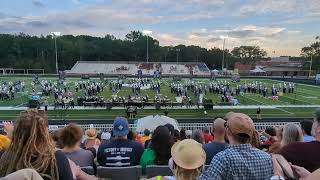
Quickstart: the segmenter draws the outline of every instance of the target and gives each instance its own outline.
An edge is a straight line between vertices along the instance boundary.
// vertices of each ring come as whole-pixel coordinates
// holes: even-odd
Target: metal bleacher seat
[[[81,170],[90,175],[95,175],[94,170],[95,169],[91,166],[87,166],[85,167],[81,167]]]
[[[141,175],[141,166],[120,167],[106,167],[98,166],[97,169],[97,177],[109,180],[131,180],[139,180],[139,179]]]
[[[171,170],[168,165],[148,165],[146,168],[146,172],[147,178],[151,178],[157,176],[172,176],[173,174]]]

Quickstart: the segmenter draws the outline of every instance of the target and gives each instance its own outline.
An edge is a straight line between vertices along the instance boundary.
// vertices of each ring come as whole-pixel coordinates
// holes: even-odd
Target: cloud
[[[245,26],[241,26],[231,29],[214,30],[213,32],[216,33],[220,33],[225,34],[232,37],[239,38],[246,38],[259,36],[264,37],[272,37],[277,35],[284,31],[287,28],[281,27],[259,27],[252,25],[243,25]]]
[[[70,0],[75,4],[80,4],[80,0]]]
[[[46,6],[45,5],[41,0],[32,0],[32,3],[34,6],[42,8]]]

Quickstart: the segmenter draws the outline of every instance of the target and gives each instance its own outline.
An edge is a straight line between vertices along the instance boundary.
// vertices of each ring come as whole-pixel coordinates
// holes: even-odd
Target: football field
[[[221,106],[221,95],[207,92],[204,98],[212,100],[214,107],[212,110],[207,110],[206,116],[203,109],[190,109],[186,107],[169,108],[169,116],[178,119],[193,119],[197,118],[201,119],[222,116],[227,112],[232,111],[245,113],[255,118],[257,107],[261,107],[261,114],[263,118],[272,117],[286,118],[295,117],[309,118],[312,117],[312,112],[318,107],[320,107],[320,86],[315,86],[295,83],[295,93],[285,93],[279,96],[278,100],[271,99],[271,87],[283,84],[283,82],[269,79],[243,79],[238,83],[233,82],[229,79],[217,79],[216,81],[207,79],[194,79],[195,84],[203,86],[207,86],[211,83],[229,82],[232,89],[238,85],[256,83],[260,83],[268,88],[268,96],[264,98],[261,94],[255,93],[243,93],[235,97],[239,103],[235,106]],[[0,120],[10,120],[14,119],[20,111],[16,109],[25,106],[31,97],[33,88],[41,96],[42,89],[40,84],[32,85],[33,78],[29,77],[0,77],[1,85],[11,82],[23,81],[25,85],[24,92],[17,92],[15,96],[14,100],[0,100]],[[97,109],[93,108],[76,107],[74,110],[49,110],[49,115],[50,119],[84,119],[88,120],[92,119],[109,120],[117,116],[125,116],[125,110],[120,108],[109,110],[102,108]],[[93,81],[104,84],[104,91],[97,95],[109,101],[114,96],[128,97],[129,95],[134,96],[130,87],[123,87],[120,91],[112,92],[109,84],[117,78],[103,80],[97,79],[84,80],[79,78],[67,78],[64,85],[59,85],[60,88],[68,87],[73,94],[74,99],[85,96],[86,91],[83,89],[75,93],[75,82],[84,82],[89,83]],[[177,102],[176,94],[171,92],[170,85],[173,83],[183,85],[188,83],[189,79],[184,79],[180,81],[174,81],[170,79],[155,80],[151,79],[148,81],[161,84],[161,96],[171,100],[171,102]],[[148,115],[163,114],[165,110],[155,110],[153,106],[145,109],[139,109],[137,118],[143,117]],[[154,90],[150,89],[141,90],[140,96],[144,96],[148,95],[150,99],[154,98],[157,94]],[[46,81],[57,82],[57,78],[47,77],[39,77],[39,81]],[[197,96],[190,92],[189,96],[194,104],[198,100]],[[54,101],[53,95],[47,97],[51,106]],[[128,80],[124,80],[124,83],[129,83]]]

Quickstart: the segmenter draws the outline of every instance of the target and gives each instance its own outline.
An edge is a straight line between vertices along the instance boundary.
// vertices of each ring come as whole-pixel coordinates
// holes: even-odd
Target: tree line
[[[215,47],[210,49],[202,48],[198,46],[187,46],[183,45],[171,46],[160,46],[159,41],[151,37],[148,37],[139,31],[132,31],[126,35],[124,39],[119,39],[112,35],[107,35],[103,37],[95,37],[84,35],[75,36],[71,35],[64,35],[57,38],[57,45],[59,69],[64,70],[71,69],[74,64],[78,61],[129,61],[146,62],[147,56],[147,37],[148,41],[149,62],[204,62],[212,69],[221,69],[222,65],[223,50]],[[46,73],[55,73],[55,46],[53,37],[51,35],[43,36],[32,36],[22,33],[13,35],[11,34],[0,34],[0,68],[32,69],[44,69]],[[225,63],[224,68],[233,69],[235,61],[240,61],[244,63],[253,64],[257,61],[266,57],[266,51],[257,46],[239,46],[230,51],[227,49],[224,50]]]

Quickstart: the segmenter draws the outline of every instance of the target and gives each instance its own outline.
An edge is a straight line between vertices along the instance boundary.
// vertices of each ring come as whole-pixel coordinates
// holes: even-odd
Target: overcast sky
[[[46,35],[53,31],[59,31],[63,34],[103,36],[107,34],[112,34],[121,39],[132,30],[143,30],[147,29],[154,32],[151,36],[159,40],[161,45],[175,45],[179,44],[196,45],[207,48],[218,47],[222,48],[221,36],[227,36],[226,43],[226,48],[230,49],[235,46],[244,45],[258,45],[267,50],[269,56],[289,55],[296,56],[300,54],[300,49],[314,41],[315,36],[320,35],[320,0],[1,0],[0,13],[0,33],[17,33],[22,32],[33,35]]]

